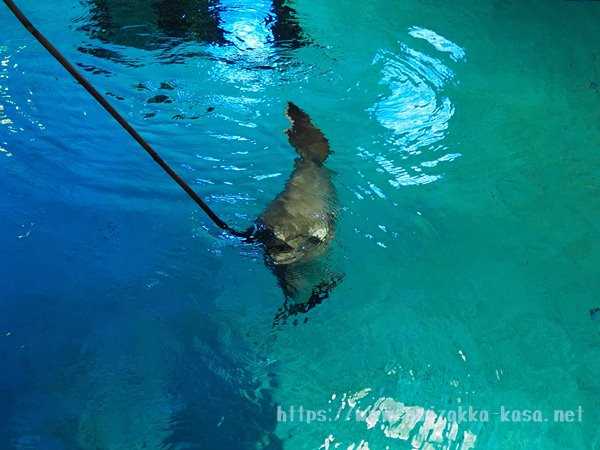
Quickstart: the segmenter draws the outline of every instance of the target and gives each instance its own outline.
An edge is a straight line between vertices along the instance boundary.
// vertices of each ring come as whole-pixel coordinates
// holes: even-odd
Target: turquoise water
[[[20,27],[4,7],[0,9],[0,274],[0,449],[412,449],[600,449],[600,323],[591,312],[599,306],[600,27],[600,3],[565,1],[403,2],[369,0],[360,3],[299,0],[285,8],[276,1],[93,2],[21,0],[20,4],[30,17],[228,222],[246,228],[284,186],[296,156],[285,137],[285,104],[290,99],[305,109],[327,136],[335,153],[329,158],[340,209],[336,236],[326,263],[346,276],[328,299],[297,320],[273,326],[284,297],[260,250],[222,235],[109,118]],[[541,410],[542,422],[502,421],[501,410]],[[489,420],[458,420],[449,413],[467,407],[491,412]],[[325,421],[291,420],[290,410],[323,411]],[[575,421],[564,424],[553,420],[554,409],[575,411]]]

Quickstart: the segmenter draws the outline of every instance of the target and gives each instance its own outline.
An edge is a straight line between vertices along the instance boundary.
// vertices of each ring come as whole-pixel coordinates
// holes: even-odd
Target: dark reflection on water
[[[87,54],[98,58],[105,59],[120,63],[132,67],[138,67],[141,65],[134,61],[123,56],[118,52],[104,48],[99,47],[87,46],[81,46],[77,49],[82,53]],[[78,65],[88,72],[92,71],[95,74],[101,74],[105,75],[111,73],[104,71],[107,73],[98,73],[99,69],[94,68],[91,70],[83,64],[79,63]]]
[[[307,39],[296,17],[296,11],[284,0],[273,0],[273,14],[267,19],[267,23],[272,23],[272,31],[275,45],[288,46],[292,48],[297,48],[307,44]]]
[[[91,36],[104,42],[150,50],[187,41],[198,41],[218,44],[222,44],[226,42],[223,31],[219,26],[220,22],[218,6],[218,0],[178,0],[174,1],[164,0],[149,1],[129,0],[91,0],[89,4],[91,13],[89,17],[89,23],[80,27],[81,30],[88,32]]]
[[[250,4],[213,0],[156,0],[152,1],[134,0],[88,0],[90,12],[85,24],[78,28],[94,38],[108,44],[132,47],[146,50],[169,49],[186,42],[195,42],[215,46],[239,45],[240,37],[227,26],[227,16],[241,10],[263,24],[269,35],[264,37],[269,45],[276,47],[298,48],[309,43],[296,17],[296,11],[283,0],[273,0],[269,2],[257,2]],[[123,63],[129,61],[114,50],[81,47],[79,51]],[[193,53],[189,56],[197,56],[202,54]]]

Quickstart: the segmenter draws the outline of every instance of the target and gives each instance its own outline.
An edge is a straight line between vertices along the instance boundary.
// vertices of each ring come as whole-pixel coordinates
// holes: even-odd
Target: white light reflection
[[[414,26],[409,29],[409,34],[413,37],[423,39],[427,41],[437,50],[441,52],[449,53],[451,58],[455,61],[463,60],[466,54],[464,49],[440,35],[433,31],[423,28]]]
[[[443,89],[454,76],[453,71],[436,58],[424,54],[402,44],[398,53],[382,50],[375,56],[373,64],[382,65],[382,83],[392,91],[369,110],[380,124],[393,133],[386,139],[386,151],[375,154],[361,150],[359,155],[375,161],[383,171],[389,175],[388,182],[393,187],[431,183],[441,178],[441,174],[426,174],[423,170],[434,168],[441,162],[449,162],[459,157],[460,153],[448,153],[436,158],[432,161],[422,161],[423,152],[444,151],[445,147],[442,142],[446,135],[450,120],[454,114],[454,107],[450,99],[442,94]],[[437,50],[450,53],[455,60],[463,59],[464,50],[431,30],[414,27],[408,31],[411,36],[424,39],[431,43]]]
[[[469,450],[475,448],[477,435],[460,423],[437,412],[432,409],[420,406],[410,406],[390,397],[380,397],[375,399],[372,395],[372,390],[368,388],[357,392],[343,394],[339,399],[339,407],[337,411],[336,420],[353,417],[358,422],[364,424],[366,430],[380,430],[387,439],[409,442],[413,450]],[[329,434],[319,448],[325,450],[341,448],[349,450],[367,449],[376,450],[364,439],[354,439],[350,442],[340,442],[334,434]],[[334,393],[332,401],[338,397]]]

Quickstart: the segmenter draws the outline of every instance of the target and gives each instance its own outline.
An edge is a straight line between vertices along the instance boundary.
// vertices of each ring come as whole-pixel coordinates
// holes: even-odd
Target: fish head
[[[265,234],[261,240],[265,246],[269,259],[276,265],[286,265],[310,259],[310,258],[318,253],[319,249],[325,246],[328,235],[328,231],[322,228],[311,230],[307,233],[302,233],[298,234],[297,230],[291,229],[284,227],[276,227]]]

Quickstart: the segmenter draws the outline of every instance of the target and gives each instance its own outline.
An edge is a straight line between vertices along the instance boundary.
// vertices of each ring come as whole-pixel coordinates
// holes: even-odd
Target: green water
[[[435,410],[456,409],[459,403],[498,412],[501,406],[510,409],[538,409],[546,412],[583,406],[582,423],[505,423],[492,414],[489,423],[461,424],[459,435],[466,429],[477,435],[476,449],[600,449],[600,329],[587,312],[600,302],[599,191],[600,136],[600,4],[589,2],[512,1],[460,2],[394,2],[386,1],[318,3],[303,1],[297,7],[316,41],[331,43],[337,77],[323,82],[317,95],[324,111],[319,118],[339,153],[330,162],[346,187],[369,181],[385,190],[385,198],[358,200],[347,193],[342,203],[348,208],[344,223],[353,222],[359,235],[372,234],[374,239],[358,239],[353,226],[342,226],[337,241],[346,254],[347,279],[334,299],[309,326],[294,328],[280,338],[274,351],[281,364],[276,400],[281,404],[338,410],[341,395],[369,388],[374,391],[361,401],[363,409],[381,397]],[[462,156],[433,170],[444,177],[431,184],[390,187],[390,173],[378,171],[374,161],[361,170],[364,178],[348,173],[346,167],[356,165],[359,146],[373,154],[390,154],[390,145],[366,116],[375,74],[368,62],[382,49],[397,53],[400,42],[441,59],[455,74],[441,91],[455,107],[442,145]],[[387,438],[381,429],[352,421],[305,425],[280,424],[278,430],[289,449],[317,448],[330,433],[342,448],[368,440],[369,448],[408,448],[419,427],[414,428],[408,440]],[[416,25],[432,30],[464,48],[466,57],[456,62],[408,36],[407,30]],[[409,167],[434,158],[426,153],[409,157]],[[397,147],[391,153],[406,166],[399,156],[404,149]],[[383,96],[390,94],[385,85],[379,88]]]

